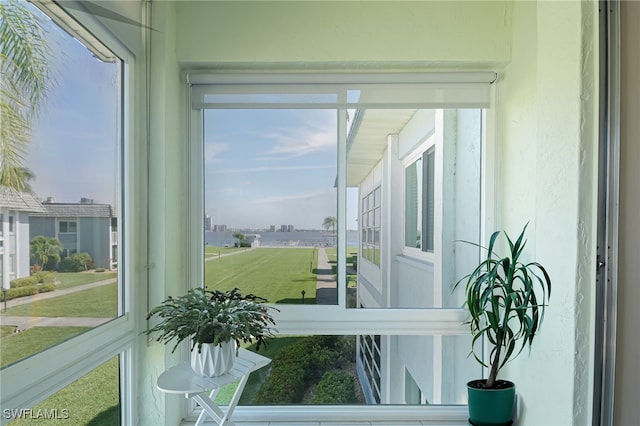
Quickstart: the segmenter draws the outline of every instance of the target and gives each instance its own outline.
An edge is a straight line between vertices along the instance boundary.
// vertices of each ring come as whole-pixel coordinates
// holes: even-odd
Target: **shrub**
[[[35,295],[39,293],[49,292],[55,290],[56,288],[55,284],[49,283],[51,284],[45,284],[25,286],[11,288],[5,292],[1,292],[6,294],[6,300],[9,300],[21,297]]]
[[[254,400],[257,403],[295,403],[301,401],[306,389],[327,371],[340,365],[346,358],[345,346],[342,338],[335,336],[311,336],[300,340],[279,352],[275,357],[272,363],[272,370],[267,380],[263,383]]]
[[[355,379],[348,373],[341,371],[331,371],[324,374],[316,388],[315,394],[311,401],[314,404],[348,404],[356,401],[355,386]]]
[[[85,271],[93,267],[93,261],[91,257],[88,253],[74,253],[69,256],[62,259],[58,266],[58,270],[62,272],[78,272]]]
[[[107,270],[104,268],[96,268],[94,272],[99,273],[105,272]]]
[[[34,275],[35,276],[31,276],[20,278],[15,279],[10,282],[10,287],[13,288],[20,288],[25,287],[34,286],[39,283],[39,279],[38,277]]]

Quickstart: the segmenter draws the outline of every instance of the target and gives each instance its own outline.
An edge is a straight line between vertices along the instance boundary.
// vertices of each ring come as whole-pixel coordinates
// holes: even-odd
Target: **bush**
[[[18,288],[34,286],[39,283],[39,278],[34,275],[32,276],[20,278],[15,279],[10,282],[10,287],[13,288]]]
[[[345,346],[342,339],[337,336],[311,336],[300,340],[279,352],[272,362],[272,370],[269,376],[260,388],[254,400],[257,403],[296,403],[301,401],[305,391],[309,386],[320,378],[328,370],[335,368],[345,361]]]
[[[348,404],[356,401],[355,384],[354,378],[348,373],[340,371],[331,371],[324,374],[317,386],[315,394],[311,401],[314,404]]]
[[[93,261],[91,257],[88,253],[74,253],[69,256],[62,259],[58,266],[58,270],[62,272],[80,272],[88,270],[93,268]]]
[[[43,284],[11,288],[5,292],[1,292],[6,294],[6,300],[9,300],[21,297],[35,295],[39,293],[54,291],[56,288],[55,284],[49,283],[51,284]]]
[[[94,272],[99,273],[105,272],[107,270],[104,268],[96,268]]]

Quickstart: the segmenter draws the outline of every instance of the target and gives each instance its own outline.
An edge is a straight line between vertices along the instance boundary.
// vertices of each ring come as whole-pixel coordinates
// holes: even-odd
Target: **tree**
[[[335,216],[330,216],[325,218],[323,222],[323,227],[328,231],[330,227],[332,231],[332,233],[335,233],[335,229],[337,222],[337,220]]]
[[[26,2],[10,0],[6,2],[0,2],[0,152],[0,184],[21,191],[28,190],[28,175],[25,176],[23,163],[31,137],[32,124],[45,103],[48,89],[54,82],[51,67],[52,51],[47,40],[45,31],[36,16],[24,6]]]
[[[42,269],[51,261],[55,263],[59,262],[61,258],[60,255],[63,250],[63,245],[56,237],[48,238],[40,235],[35,237],[31,240],[30,247],[31,256]]]
[[[241,244],[245,239],[246,238],[244,234],[240,232],[235,232],[233,235],[233,236],[237,241],[237,247],[241,247]]]

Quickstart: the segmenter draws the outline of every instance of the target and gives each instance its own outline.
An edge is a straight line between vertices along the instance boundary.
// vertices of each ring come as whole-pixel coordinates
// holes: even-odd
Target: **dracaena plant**
[[[466,299],[464,304],[471,317],[464,323],[469,325],[472,336],[471,353],[479,363],[491,370],[484,386],[489,389],[496,386],[498,372],[510,360],[518,356],[526,346],[530,348],[544,319],[545,308],[551,293],[551,280],[545,268],[537,262],[522,263],[521,259],[526,243],[524,237],[527,225],[514,242],[506,232],[496,231],[491,236],[485,259],[469,274],[456,283],[454,289],[464,284]],[[493,250],[500,233],[504,233],[509,249],[509,254],[504,257],[498,256]],[[491,346],[488,364],[483,361],[481,343],[484,337]]]
[[[226,292],[206,290],[202,288],[190,289],[185,295],[177,297],[170,297],[159,305],[152,309],[147,315],[147,320],[156,317],[160,319],[159,323],[143,332],[148,335],[154,335],[157,341],[166,343],[176,340],[172,352],[178,347],[179,343],[188,338],[192,339],[192,349],[197,346],[199,351],[203,343],[210,343],[216,345],[233,340],[238,344],[256,342],[258,351],[261,345],[266,345],[267,339],[273,336],[275,322],[270,312],[277,308],[266,305],[266,299],[252,294],[242,295],[237,288]]]

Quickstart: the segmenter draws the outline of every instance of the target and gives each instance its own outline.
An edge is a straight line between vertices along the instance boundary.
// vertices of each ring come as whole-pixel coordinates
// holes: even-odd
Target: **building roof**
[[[46,211],[43,206],[37,198],[31,194],[20,192],[5,186],[0,186],[0,206],[13,210],[31,212],[42,213]]]
[[[114,217],[112,206],[108,204],[76,203],[43,203],[42,205],[46,211],[31,215],[37,217],[98,217],[107,218]]]

